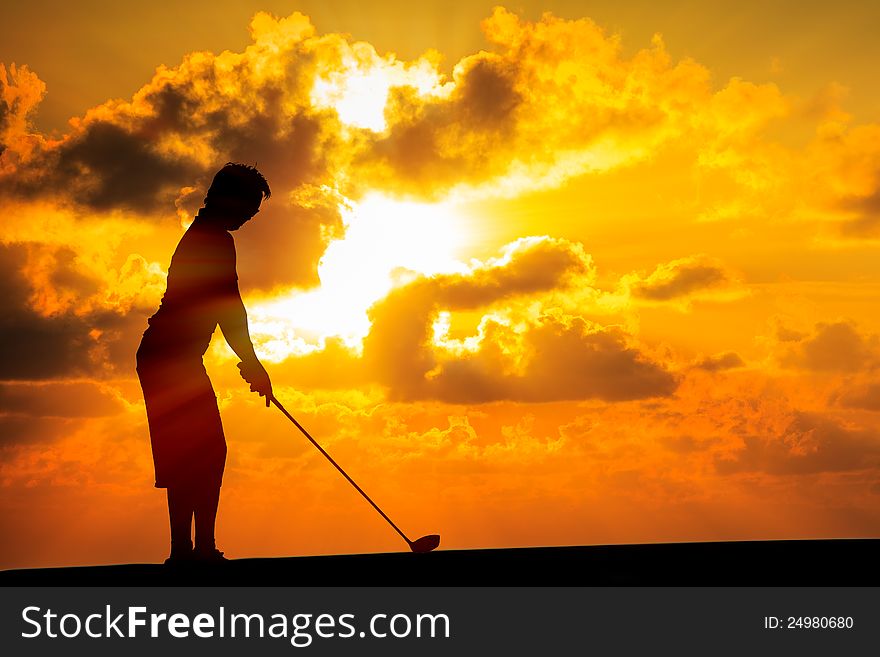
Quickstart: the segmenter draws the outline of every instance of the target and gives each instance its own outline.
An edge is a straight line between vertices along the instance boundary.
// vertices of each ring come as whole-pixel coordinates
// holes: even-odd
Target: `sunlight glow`
[[[305,292],[292,291],[289,296],[253,305],[251,312],[251,329],[261,357],[277,361],[291,354],[305,354],[322,348],[326,337],[338,337],[353,350],[358,351],[371,326],[366,312],[371,305],[388,294],[395,284],[414,274],[428,275],[466,271],[466,266],[457,258],[466,229],[465,220],[453,205],[444,203],[428,204],[398,201],[374,194],[361,201],[341,207],[346,228],[345,237],[330,244],[319,264],[320,288]]]
[[[458,339],[451,337],[452,313],[448,311],[440,311],[432,326],[432,341],[435,346],[452,354],[462,355],[468,353],[475,353],[479,351],[483,337],[484,320],[480,325],[477,334]]]
[[[386,128],[385,112],[390,90],[394,87],[412,87],[421,95],[445,96],[452,90],[452,83],[444,83],[442,75],[438,74],[430,59],[424,57],[408,65],[396,60],[392,54],[381,58],[369,44],[359,43],[354,45],[350,54],[343,59],[343,68],[316,79],[311,96],[312,104],[318,107],[335,109],[341,121],[350,126],[380,132]]]

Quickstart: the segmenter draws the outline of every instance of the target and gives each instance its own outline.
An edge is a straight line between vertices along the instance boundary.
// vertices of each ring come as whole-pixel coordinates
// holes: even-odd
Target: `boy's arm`
[[[257,358],[249,333],[246,310],[236,283],[233,295],[232,290],[226,295],[219,321],[220,328],[226,340],[242,362],[238,364],[242,376],[250,385],[250,390],[267,397],[267,406],[272,394],[272,386],[268,374]]]
[[[218,323],[225,338],[233,350],[242,361],[238,366],[242,376],[250,385],[250,389],[266,397],[267,407],[272,396],[272,386],[267,373],[257,358],[249,333],[247,315],[239,290],[236,272],[234,244],[230,235],[224,247],[224,257],[220,260],[225,261],[227,270],[219,277],[219,312]]]
[[[233,350],[243,362],[248,363],[258,362],[249,333],[246,310],[236,283],[233,289],[229,290],[224,296],[218,323],[225,338]]]

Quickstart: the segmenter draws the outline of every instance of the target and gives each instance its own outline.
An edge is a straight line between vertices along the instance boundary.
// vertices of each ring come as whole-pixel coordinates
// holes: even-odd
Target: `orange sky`
[[[880,512],[880,317],[873,304],[880,281],[880,105],[864,50],[878,47],[866,30],[876,8],[792,11],[793,3],[704,7],[699,4],[526,3],[523,8],[454,3],[234,3],[211,14],[194,3],[170,26],[159,10],[104,8],[90,16],[60,4],[36,19],[20,6],[0,37],[0,209],[4,217],[0,256],[4,304],[0,374],[0,525],[0,567],[159,560],[167,542],[164,493],[154,489],[144,406],[134,371],[134,350],[162,294],[169,257],[217,168],[229,160],[257,163],[274,191],[257,219],[236,235],[239,275],[258,352],[270,371],[278,398],[405,530],[416,536],[440,531],[446,548],[688,540],[876,536]],[[219,398],[229,449],[217,543],[232,557],[399,550],[398,538],[277,411],[267,410],[238,377],[234,357],[217,334],[205,360]]]

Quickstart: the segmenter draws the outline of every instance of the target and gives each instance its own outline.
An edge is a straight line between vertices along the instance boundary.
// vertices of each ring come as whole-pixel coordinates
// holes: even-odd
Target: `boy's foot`
[[[179,565],[194,562],[194,551],[190,548],[188,549],[172,549],[170,556],[164,561],[164,565]]]
[[[193,550],[193,559],[198,562],[203,563],[224,563],[230,561],[224,557],[224,553],[214,548],[207,550]]]

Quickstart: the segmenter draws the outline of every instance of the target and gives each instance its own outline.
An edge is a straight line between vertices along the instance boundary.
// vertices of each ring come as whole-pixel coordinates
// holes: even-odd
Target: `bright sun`
[[[303,354],[322,349],[327,338],[336,337],[358,352],[371,326],[366,311],[408,273],[426,275],[466,271],[466,267],[458,258],[467,228],[458,208],[450,202],[432,204],[397,201],[379,194],[373,194],[356,203],[350,201],[339,206],[345,227],[344,238],[330,243],[318,266],[320,286],[308,292],[292,291],[284,296],[249,305],[250,329],[261,358],[279,361],[292,354]],[[391,88],[403,86],[413,88],[421,95],[444,96],[452,89],[427,57],[408,64],[397,61],[392,54],[381,58],[369,44],[357,43],[343,56],[343,67],[315,80],[311,101],[317,107],[334,108],[343,125],[377,131],[385,130],[385,109]]]
[[[386,128],[385,112],[390,90],[395,87],[410,87],[422,96],[446,96],[452,91],[453,85],[445,81],[429,58],[423,57],[413,62],[406,64],[395,59],[393,55],[379,56],[371,45],[360,42],[352,45],[350,51],[343,57],[341,68],[330,72],[316,79],[311,94],[311,102],[317,108],[333,108],[344,125],[380,132]]]
[[[370,327],[367,311],[371,305],[388,294],[398,279],[407,272],[425,275],[466,271],[466,267],[458,258],[466,228],[465,219],[452,203],[428,204],[398,201],[379,195],[371,195],[360,202],[341,207],[346,230],[344,238],[330,243],[319,264],[318,271],[321,283],[317,289],[306,292],[292,292],[287,296],[254,305],[249,312],[252,333],[261,357],[278,361],[293,353],[307,353],[321,348],[327,337],[338,337],[353,350],[359,350]]]

